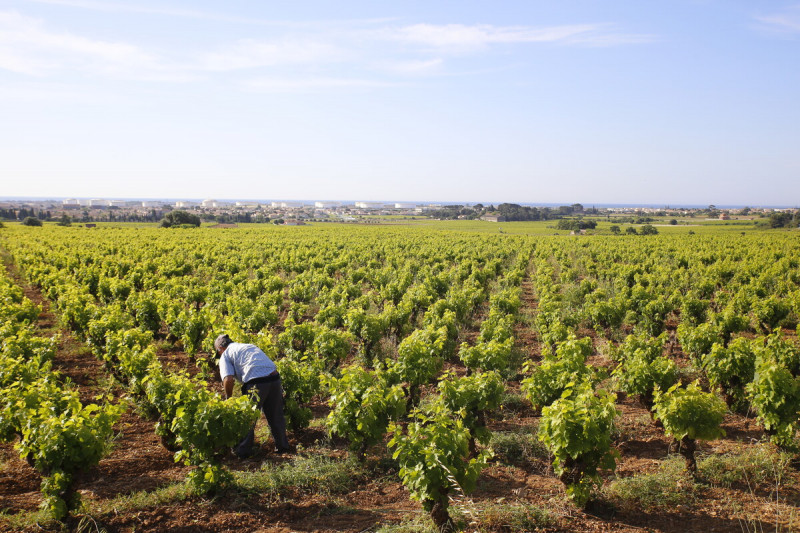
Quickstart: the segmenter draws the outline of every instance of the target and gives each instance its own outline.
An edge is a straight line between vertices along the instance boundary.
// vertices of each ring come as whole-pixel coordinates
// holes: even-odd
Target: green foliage
[[[390,420],[395,420],[404,414],[406,402],[401,386],[387,384],[383,376],[356,366],[348,366],[343,369],[340,378],[331,377],[324,380],[330,395],[328,402],[332,409],[326,420],[326,425],[330,433],[340,435],[349,441],[353,450],[363,459],[368,447],[380,441],[386,433]]]
[[[690,439],[711,440],[724,436],[725,432],[720,426],[727,409],[724,403],[717,397],[711,393],[703,392],[699,383],[695,382],[684,388],[679,385],[674,385],[664,392],[656,391],[654,410],[657,418],[663,423],[665,432],[677,440],[681,440],[685,437]]]
[[[201,223],[200,218],[196,215],[187,212],[182,210],[176,210],[170,212],[165,215],[160,224],[163,227],[167,228],[171,227],[190,226],[199,227]]]
[[[709,300],[698,298],[696,294],[691,290],[683,299],[681,307],[681,320],[686,323],[695,326],[705,321],[706,317],[706,313],[710,304]]]
[[[784,338],[780,329],[776,329],[773,333],[764,339],[764,344],[756,348],[756,355],[758,360],[771,362],[784,367],[796,377],[800,375],[800,346],[794,342]]]
[[[757,299],[753,304],[751,311],[757,326],[761,328],[764,332],[769,332],[778,327],[788,316],[791,310],[789,303],[785,300],[775,296],[771,296],[767,298]]]
[[[614,396],[606,392],[595,393],[590,385],[585,383],[569,386],[556,401],[542,409],[542,416],[538,436],[554,457],[553,464],[555,472],[566,487],[568,495],[577,506],[582,507],[590,500],[593,487],[600,483],[600,469],[615,469],[615,452],[611,446],[611,438],[614,420],[618,414],[614,401]]]
[[[428,328],[417,330],[399,343],[397,360],[389,367],[390,373],[402,382],[409,383],[409,398],[414,405],[419,401],[418,394],[419,386],[431,382],[441,370],[444,362],[442,356],[447,337],[447,331],[446,326],[435,330]]]
[[[502,341],[492,339],[487,342],[480,342],[474,346],[470,346],[466,343],[462,343],[459,352],[459,357],[464,365],[471,369],[477,369],[491,371],[503,371],[509,369],[512,365],[512,350],[514,341],[513,338],[508,338]]]
[[[576,383],[593,382],[595,374],[592,368],[586,364],[586,360],[591,353],[591,338],[578,339],[573,335],[558,345],[554,356],[546,359],[538,366],[527,366],[531,372],[530,376],[521,381],[521,387],[530,401],[537,410],[549,405],[558,399],[567,388]]]
[[[133,315],[136,326],[156,334],[158,333],[161,327],[161,318],[158,309],[157,303],[152,299],[152,295],[137,293],[131,296],[126,303],[128,309]]]
[[[449,503],[448,496],[453,493],[467,494],[473,490],[479,475],[491,453],[483,449],[476,457],[469,458],[469,444],[470,434],[460,418],[452,418],[446,410],[435,409],[431,412],[415,411],[405,430],[397,424],[392,424],[389,429],[393,435],[389,445],[400,467],[399,475],[412,498],[422,503],[424,508],[431,513],[434,523],[440,528],[445,527],[450,520],[447,510]]]
[[[730,404],[736,406],[744,406],[746,399],[745,386],[753,380],[755,372],[755,356],[754,343],[743,337],[735,338],[726,348],[717,342],[712,346],[711,351],[702,357],[702,366],[711,386],[725,393],[730,399]]]
[[[217,459],[218,455],[236,444],[256,422],[259,416],[259,412],[254,401],[247,395],[225,400],[203,388],[196,391],[191,397],[179,397],[180,404],[176,409],[171,425],[171,430],[176,436],[176,443],[181,449],[175,456],[176,461],[181,460],[186,464],[197,467],[188,475],[188,482],[197,492],[205,494],[214,492],[232,479],[229,473],[222,468]]]
[[[722,332],[719,327],[709,323],[704,323],[697,326],[692,326],[686,323],[682,323],[678,325],[677,333],[678,339],[685,353],[699,362],[704,355],[710,353],[711,349],[714,344],[723,344]]]
[[[758,414],[759,419],[766,429],[772,433],[771,440],[778,445],[790,448],[795,445],[795,434],[799,425],[800,399],[800,378],[794,377],[790,371],[785,367],[768,358],[759,357],[756,361],[756,368],[753,381],[746,388],[749,399]]]
[[[28,216],[23,219],[22,224],[22,225],[26,226],[35,227],[41,227],[43,224],[41,220],[35,217]]]
[[[657,235],[658,231],[655,227],[650,224],[645,224],[640,227],[639,232],[640,235]]]
[[[649,335],[628,335],[620,345],[616,346],[609,342],[609,355],[612,360],[623,363],[629,359],[638,358],[648,363],[653,361],[661,355],[667,338],[665,333],[653,338]]]
[[[654,390],[658,389],[663,390],[668,389],[678,381],[680,374],[679,369],[675,363],[667,357],[660,356],[648,361],[647,355],[637,355],[626,358],[615,370],[614,374],[618,389],[630,395],[638,395],[644,405],[648,408],[652,407]]]
[[[461,418],[470,432],[470,436],[483,444],[489,443],[490,434],[486,428],[485,413],[497,409],[502,399],[505,388],[502,378],[495,372],[473,374],[472,376],[459,377],[449,374],[440,381],[438,386],[442,403],[447,409]]]
[[[285,391],[284,398],[284,410],[287,420],[287,426],[294,431],[307,428],[312,417],[311,410],[305,405],[316,395],[320,393],[321,387],[320,371],[318,366],[307,361],[298,361],[293,359],[285,358],[276,362],[281,378],[282,385]]]
[[[16,419],[20,422],[21,438],[17,446],[21,456],[28,458],[43,476],[42,491],[44,497],[43,506],[54,519],[61,520],[71,511],[77,509],[80,499],[73,487],[74,475],[93,467],[110,449],[114,425],[126,409],[125,404],[82,405],[76,391],[54,388],[52,382],[42,382],[41,385],[32,384],[27,393],[19,397],[13,406]]]

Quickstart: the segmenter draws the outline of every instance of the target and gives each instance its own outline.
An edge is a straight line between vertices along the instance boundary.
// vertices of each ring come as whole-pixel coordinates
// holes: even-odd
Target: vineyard
[[[0,230],[4,267],[0,273],[0,528],[9,530],[158,531],[642,531],[791,531],[800,529],[800,241],[796,232],[768,231],[579,236],[479,232],[451,221],[442,225],[325,225],[187,229],[111,224],[94,228],[8,225]],[[213,357],[213,340],[221,333],[258,346],[277,363],[285,391],[285,412],[294,455],[275,455],[265,421],[246,395],[223,400]],[[239,461],[229,450],[256,420],[257,454]]]

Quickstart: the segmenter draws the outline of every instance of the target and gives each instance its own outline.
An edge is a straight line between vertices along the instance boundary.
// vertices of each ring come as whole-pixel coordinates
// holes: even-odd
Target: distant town
[[[723,220],[764,218],[776,213],[795,213],[796,208],[718,208],[713,205],[701,208],[639,207],[586,207],[579,203],[555,207],[533,207],[510,203],[492,204],[448,204],[358,201],[352,202],[320,201],[309,202],[289,201],[224,201],[212,199],[197,201],[94,199],[67,198],[62,200],[0,200],[0,220],[22,220],[30,216],[43,221],[96,222],[159,222],[169,212],[180,210],[196,215],[204,222],[216,222],[221,224],[254,223],[304,224],[310,222],[368,223],[382,217],[404,217],[446,219],[478,219],[490,222],[501,222],[521,220],[546,220],[572,216],[642,217],[662,216],[675,217],[703,217]]]

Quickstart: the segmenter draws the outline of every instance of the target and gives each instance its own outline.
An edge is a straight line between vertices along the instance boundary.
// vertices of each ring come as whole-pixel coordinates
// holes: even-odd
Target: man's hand
[[[232,396],[234,387],[235,380],[233,376],[226,376],[223,381],[224,394],[224,398],[227,400]]]

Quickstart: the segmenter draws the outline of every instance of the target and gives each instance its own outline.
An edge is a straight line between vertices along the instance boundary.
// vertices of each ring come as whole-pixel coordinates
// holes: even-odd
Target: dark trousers
[[[281,379],[269,382],[243,386],[243,393],[249,393],[257,404],[260,411],[264,414],[270,428],[276,447],[280,450],[288,449],[289,445],[286,433],[286,425],[283,410],[283,393]],[[234,448],[234,452],[241,457],[251,455],[254,442],[254,425],[247,434]]]

